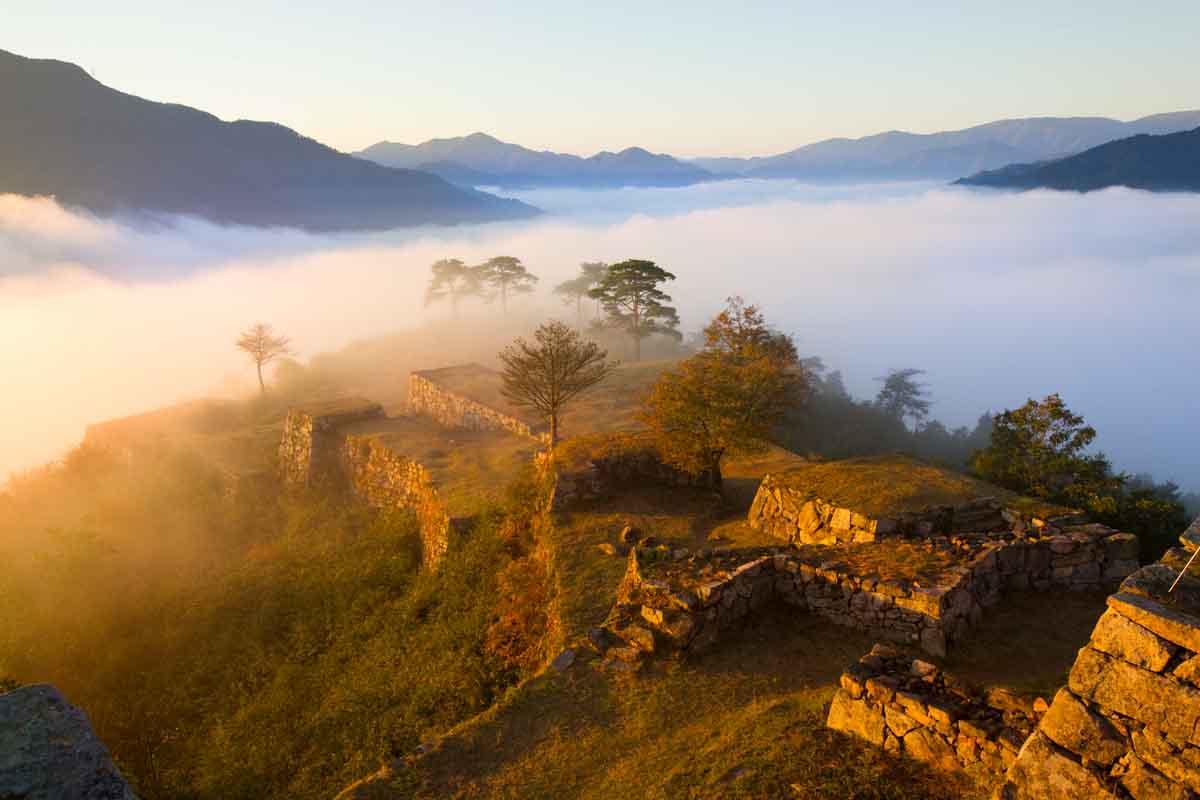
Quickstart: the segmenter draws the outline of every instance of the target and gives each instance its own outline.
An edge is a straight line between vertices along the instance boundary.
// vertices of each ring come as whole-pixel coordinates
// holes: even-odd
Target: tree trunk
[[[256,362],[257,374],[258,380],[260,384],[260,393],[265,394],[265,384],[262,373],[262,362]]]
[[[550,450],[553,451],[558,442],[558,417],[557,413],[552,413],[549,417]]]

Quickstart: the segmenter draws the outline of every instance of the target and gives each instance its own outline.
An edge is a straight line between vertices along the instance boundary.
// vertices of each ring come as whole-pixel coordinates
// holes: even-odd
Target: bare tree
[[[572,399],[605,379],[617,365],[607,360],[607,352],[563,323],[555,321],[538,326],[532,343],[520,337],[498,355],[504,366],[502,394],[516,405],[532,408],[548,421],[550,429],[550,445],[552,449],[558,443],[559,419],[562,410]]]
[[[235,343],[236,347],[245,352],[255,363],[261,392],[265,393],[265,384],[263,376],[263,367],[279,357],[290,353],[290,338],[284,335],[276,335],[269,324],[257,323],[241,334]]]

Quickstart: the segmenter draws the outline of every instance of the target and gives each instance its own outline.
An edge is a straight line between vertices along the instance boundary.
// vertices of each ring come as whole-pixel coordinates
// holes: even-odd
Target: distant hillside
[[[380,142],[358,153],[360,157],[388,166],[428,171],[460,185],[514,188],[555,187],[610,188],[625,186],[683,186],[714,179],[709,171],[666,155],[654,154],[640,148],[629,148],[618,153],[602,152],[588,158],[546,151],[537,151],[501,141],[484,133],[475,133],[470,136],[430,140],[418,145]]]
[[[1114,186],[1119,186],[1156,191],[1185,191],[1200,192],[1200,127],[1190,131],[1163,135],[1143,134],[1105,144],[1066,158],[1028,164],[1013,164],[1001,169],[983,172],[956,182],[963,185],[1024,189],[1043,188],[1084,192]]]
[[[1188,130],[1200,125],[1200,110],[1154,115],[1130,122],[1100,117],[1034,118],[997,121],[957,131],[923,134],[893,131],[855,139],[830,139],[770,157],[697,159],[692,162],[720,175],[766,178],[798,178],[820,180],[858,179],[889,180],[912,179],[949,179],[1018,162],[1027,162],[1063,157],[1117,139],[1139,134],[1162,134]]]
[[[59,61],[30,59],[0,50],[0,193],[55,196],[63,204],[80,206],[102,214],[129,211],[193,214],[223,223],[319,229],[384,229],[407,225],[475,222],[531,216],[537,210],[519,202],[463,189],[427,173],[387,168],[345,155],[278,124],[246,121],[227,123],[207,113],[183,106],[148,101],[105,87],[75,65]]]

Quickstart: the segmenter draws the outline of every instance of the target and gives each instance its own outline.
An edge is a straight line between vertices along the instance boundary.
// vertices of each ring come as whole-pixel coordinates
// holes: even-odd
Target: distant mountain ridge
[[[416,146],[384,141],[360,151],[356,156],[388,166],[428,171],[460,185],[518,188],[556,187],[615,188],[624,186],[657,187],[683,186],[715,179],[708,170],[666,155],[655,154],[634,146],[616,153],[605,151],[586,158],[576,155],[534,150],[502,141],[484,133],[474,133],[468,136],[430,140]]]
[[[217,222],[264,226],[286,226],[318,230],[383,229],[409,225],[478,222],[533,216],[538,211],[529,205],[452,185],[436,175],[381,166],[338,152],[279,124],[247,121],[225,122],[208,113],[184,106],[148,101],[104,86],[77,66],[62,61],[29,59],[0,49],[0,193],[56,197],[60,202],[101,213],[142,212],[197,215]]]
[[[1163,134],[1189,130],[1200,125],[1200,110],[1159,114],[1128,122],[1102,117],[1053,117],[1000,120],[960,130],[926,134],[892,131],[854,139],[840,138],[825,140],[774,156],[747,158],[697,158],[692,162],[724,177],[793,178],[820,180],[854,179],[858,180],[951,179],[1020,162],[1031,162],[1070,155],[1115,140],[1138,134]]]
[[[985,171],[957,181],[961,185],[1019,189],[1043,188],[1085,192],[1116,186],[1155,191],[1181,191],[1200,192],[1200,127],[1190,131],[1160,135],[1142,134],[1106,143],[1069,157],[1026,164],[1012,164],[996,170]]]

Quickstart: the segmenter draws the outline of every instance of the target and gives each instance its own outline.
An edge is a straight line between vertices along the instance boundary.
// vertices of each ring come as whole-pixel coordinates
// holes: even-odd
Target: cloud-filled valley
[[[1200,197],[1112,190],[1083,195],[1042,192],[997,194],[922,185],[816,187],[788,182],[741,181],[677,189],[529,193],[520,197],[551,212],[540,220],[458,228],[427,228],[389,234],[318,236],[290,231],[224,228],[191,220],[104,221],[66,211],[50,201],[0,196],[0,332],[8,343],[0,357],[6,387],[0,403],[0,475],[52,458],[77,441],[87,423],[210,392],[248,389],[253,376],[231,344],[239,329],[260,318],[289,333],[302,357],[420,322],[428,265],[443,256],[475,261],[497,254],[517,255],[543,279],[535,300],[549,313],[565,313],[548,291],[583,261],[649,257],[679,276],[671,287],[687,331],[699,328],[729,294],[758,303],[778,326],[795,335],[800,349],[841,370],[855,395],[874,395],[874,378],[893,366],[926,368],[936,417],[952,425],[972,423],[978,415],[1056,391],[1100,430],[1099,444],[1120,468],[1200,487],[1200,424],[1195,413],[1200,386],[1195,343],[1200,337]]]

